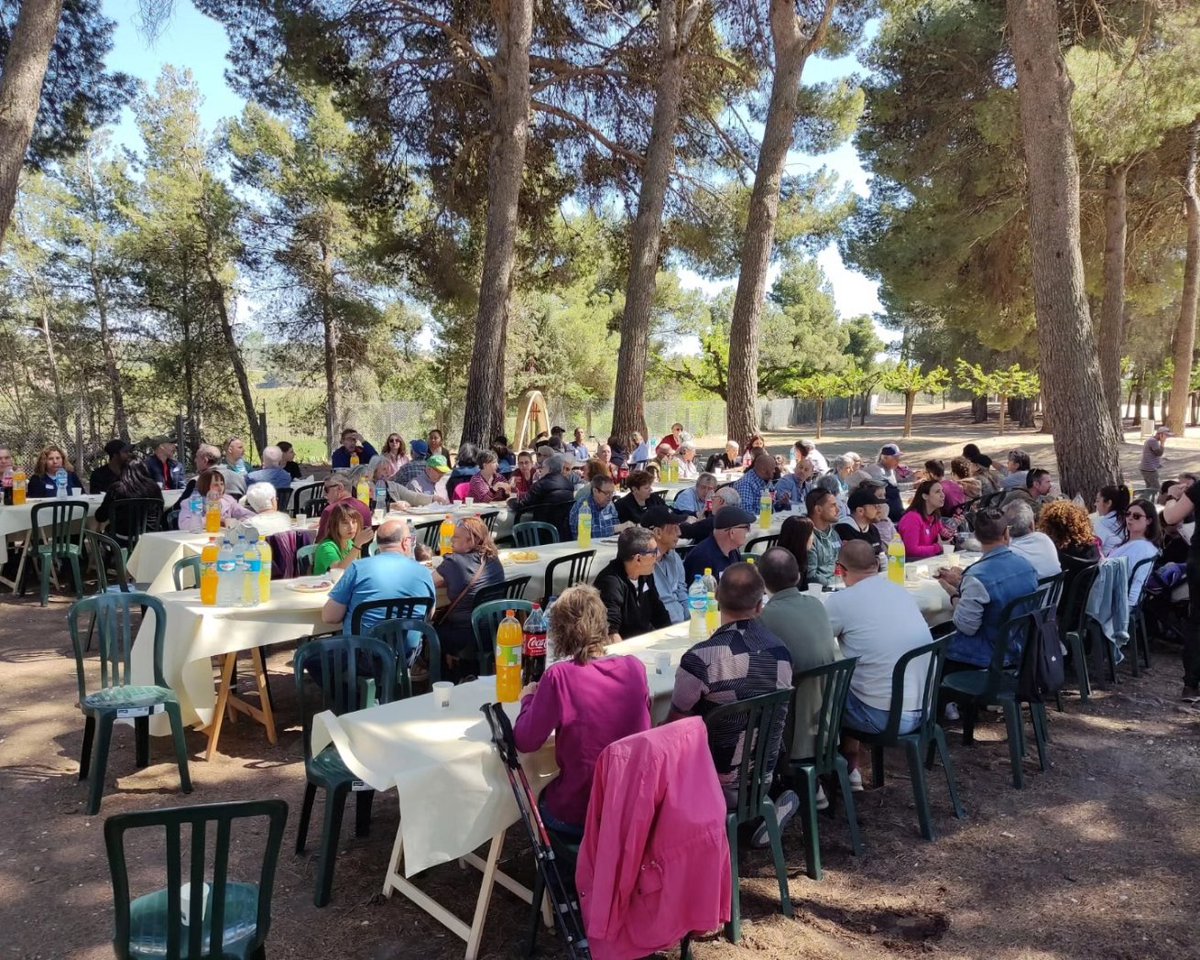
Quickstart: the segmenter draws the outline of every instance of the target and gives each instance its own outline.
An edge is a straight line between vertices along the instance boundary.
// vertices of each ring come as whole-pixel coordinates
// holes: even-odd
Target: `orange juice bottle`
[[[206,507],[205,522],[205,531],[210,534],[215,534],[219,533],[221,529],[222,521],[219,498],[212,496],[208,499]]]
[[[13,475],[13,481],[12,488],[13,494],[12,501],[14,505],[21,505],[26,503],[27,493],[27,479],[26,474],[23,468],[17,468]]]
[[[496,682],[497,700],[502,703],[514,703],[519,699],[522,681],[522,665],[523,631],[512,610],[509,610],[498,626],[496,637]]]
[[[216,569],[219,549],[215,538],[210,537],[208,543],[203,547],[201,555],[200,591],[201,604],[207,606],[215,606],[217,601],[218,574]]]
[[[446,514],[440,526],[439,533],[439,555],[443,556],[447,556],[453,553],[452,539],[454,535],[456,527],[451,514]]]

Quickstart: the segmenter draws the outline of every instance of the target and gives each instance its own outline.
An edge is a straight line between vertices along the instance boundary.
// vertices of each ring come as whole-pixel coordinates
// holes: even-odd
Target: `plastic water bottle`
[[[55,497],[63,499],[67,498],[69,493],[68,488],[69,481],[68,474],[65,468],[60,467],[55,474]]]
[[[238,578],[238,565],[233,542],[227,535],[222,542],[217,561],[217,571],[218,579],[217,600],[218,606],[227,607],[235,606],[240,599],[241,593],[241,584]]]
[[[903,586],[905,579],[905,565],[906,557],[904,545],[900,537],[896,536],[890,542],[887,549],[888,563],[888,578],[893,582]]]
[[[386,511],[387,505],[387,486],[386,481],[376,481],[375,490],[375,496],[374,511]]]
[[[688,602],[690,618],[689,629],[689,640],[701,640],[706,639],[708,635],[706,622],[707,606],[707,596],[704,588],[702,575],[696,574],[688,592]]]
[[[197,487],[194,487],[191,495],[189,499],[189,512],[193,517],[203,521],[205,514],[205,502]],[[199,525],[203,528],[203,522]]]
[[[239,566],[242,576],[242,605],[248,607],[258,606],[259,598],[259,580],[261,573],[261,556],[258,545],[258,537],[256,532],[252,532],[248,540],[244,534],[239,533],[239,541],[247,541]]]
[[[238,527],[237,538],[234,544],[234,549],[236,569],[236,576],[239,582],[234,595],[234,606],[242,605],[244,589],[242,583],[245,573],[245,555],[247,544],[244,528]]]
[[[577,533],[577,537],[580,547],[585,549],[590,547],[592,540],[592,536],[593,516],[589,505],[585,499],[580,509],[577,519],[578,524]]]

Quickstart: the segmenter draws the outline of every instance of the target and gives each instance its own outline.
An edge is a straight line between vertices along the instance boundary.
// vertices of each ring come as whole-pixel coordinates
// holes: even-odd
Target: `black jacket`
[[[653,505],[665,505],[665,501],[661,494],[653,493],[649,496],[644,506],[639,506],[632,493],[628,493],[616,499],[615,509],[620,523],[631,522],[639,525],[647,509]]]
[[[575,488],[571,479],[560,472],[542,477],[534,481],[527,494],[516,501],[517,508],[526,508],[541,505],[555,504],[573,501]]]
[[[630,638],[670,624],[670,618],[658,595],[652,575],[640,577],[636,588],[626,574],[622,560],[613,559],[596,577],[594,585],[599,592],[606,608],[610,633],[617,633],[623,638]]]

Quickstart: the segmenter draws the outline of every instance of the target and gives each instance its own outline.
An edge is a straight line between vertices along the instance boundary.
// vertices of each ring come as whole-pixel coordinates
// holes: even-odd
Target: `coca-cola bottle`
[[[545,618],[542,613],[540,605],[535,603],[523,626],[523,650],[522,659],[524,684],[538,681],[544,672],[546,664],[546,652],[547,632]]]

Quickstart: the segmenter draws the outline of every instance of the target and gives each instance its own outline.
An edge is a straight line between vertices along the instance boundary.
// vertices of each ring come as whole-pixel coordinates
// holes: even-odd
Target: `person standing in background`
[[[1172,435],[1168,427],[1164,425],[1157,425],[1153,435],[1147,439],[1143,445],[1140,471],[1146,488],[1157,491],[1160,485],[1159,473],[1163,460],[1166,439]]]

